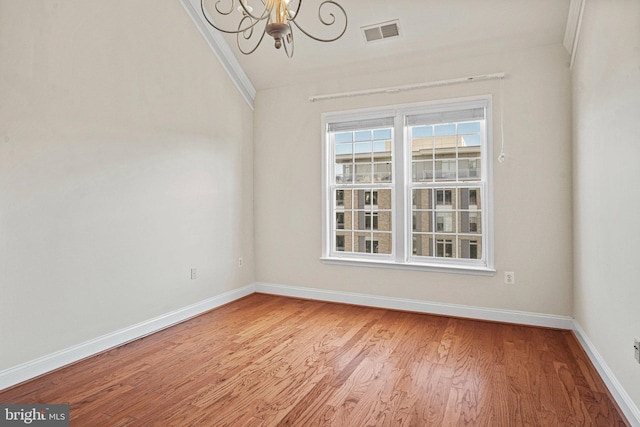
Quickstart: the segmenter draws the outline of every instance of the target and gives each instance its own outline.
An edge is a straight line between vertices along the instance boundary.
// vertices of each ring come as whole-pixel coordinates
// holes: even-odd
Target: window
[[[378,204],[377,199],[378,201],[378,192],[374,190],[375,191],[365,191],[364,194],[364,200],[365,206],[377,206]]]
[[[438,206],[447,205],[451,205],[452,203],[452,190],[447,190],[439,189],[437,190],[436,191],[436,203]]]
[[[364,263],[425,269],[489,274],[493,273],[489,202],[491,198],[489,148],[487,127],[491,101],[487,96],[471,100],[424,104],[373,111],[325,115],[325,188],[326,193],[323,259],[329,262]]]
[[[378,213],[376,212],[366,212],[365,215],[365,227],[366,229],[370,229],[377,230],[378,228]]]
[[[448,239],[436,239],[436,248],[437,246],[436,255],[438,257],[444,257],[451,258],[453,255],[453,245],[452,240]]]
[[[474,259],[478,258],[477,257],[477,242],[475,241],[470,241],[469,244],[469,250],[470,250],[469,254],[469,258]]]
[[[365,244],[365,249],[367,253],[378,253],[379,242],[376,240],[367,239],[365,240],[366,246]]]
[[[469,205],[476,206],[477,206],[477,190],[473,189],[470,189],[469,192]]]

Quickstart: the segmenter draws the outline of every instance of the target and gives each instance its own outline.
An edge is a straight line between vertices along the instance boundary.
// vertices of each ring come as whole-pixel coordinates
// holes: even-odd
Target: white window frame
[[[394,106],[372,109],[326,113],[322,115],[323,148],[322,187],[322,208],[323,212],[322,233],[322,261],[328,264],[390,268],[481,275],[491,275],[495,273],[494,264],[493,233],[492,136],[492,100],[490,95]],[[485,128],[482,133],[481,166],[481,181],[467,183],[479,189],[482,202],[480,226],[482,239],[481,248],[483,259],[478,260],[451,258],[420,257],[413,255],[411,173],[411,151],[409,137],[406,133],[405,120],[406,115],[451,111],[480,107],[485,108]],[[372,119],[391,116],[395,117],[392,148],[392,253],[388,255],[335,251],[335,237],[332,231],[333,214],[336,208],[333,193],[335,186],[333,182],[335,156],[333,143],[329,137],[328,127],[330,123],[336,123]],[[464,182],[454,184],[443,181],[441,186],[447,188],[466,187]],[[363,188],[377,190],[378,183],[361,184]],[[388,184],[379,188],[387,188]]]

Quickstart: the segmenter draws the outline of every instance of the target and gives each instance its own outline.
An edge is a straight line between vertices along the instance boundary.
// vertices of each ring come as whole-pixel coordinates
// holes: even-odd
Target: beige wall
[[[636,222],[640,211],[639,168],[640,146],[640,2],[629,0],[608,1],[600,0],[589,0],[586,4],[578,50],[573,69],[574,131],[574,187],[575,317],[637,407],[640,407],[640,365],[633,358],[633,338],[640,338],[640,266],[637,249],[640,237],[637,227],[626,225]]]
[[[181,6],[174,0],[47,1],[31,0],[0,0],[0,366],[1,370],[151,318],[253,282],[252,113]],[[237,268],[237,256],[245,256],[244,268]],[[197,268],[198,278],[190,281],[191,267]]]
[[[474,57],[423,68],[400,69],[394,74],[355,76],[337,81],[326,81],[313,85],[298,85],[261,91],[257,94],[255,117],[255,181],[256,277],[260,281],[281,284],[506,309],[572,316],[572,279],[570,77],[568,66],[569,56],[560,44],[505,54]],[[500,71],[505,71],[505,137],[507,160],[503,165],[495,162],[495,266],[499,272],[493,277],[486,277],[326,265],[321,262],[321,113],[387,105],[488,94],[495,96],[493,158],[499,154],[499,123],[500,83],[496,81],[479,82],[408,92],[314,102],[308,102],[308,96],[439,80]],[[517,283],[514,287],[503,284],[503,270],[515,271]]]

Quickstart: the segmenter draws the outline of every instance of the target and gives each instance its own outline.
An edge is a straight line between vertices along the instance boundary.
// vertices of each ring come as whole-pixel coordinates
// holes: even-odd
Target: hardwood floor
[[[72,426],[350,426],[627,426],[572,332],[469,320],[254,294],[176,326],[80,362],[0,393],[0,403],[70,403]]]

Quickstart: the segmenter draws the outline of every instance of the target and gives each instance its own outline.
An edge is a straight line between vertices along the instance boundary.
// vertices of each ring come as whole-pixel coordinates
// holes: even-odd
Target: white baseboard
[[[580,343],[594,366],[602,378],[614,399],[632,426],[636,427],[640,427],[640,410],[619,382],[604,360],[588,337],[578,322],[574,320],[573,323],[574,325],[573,330]]]
[[[450,316],[572,330],[605,383],[620,408],[633,427],[640,427],[640,411],[626,392],[578,323],[571,317],[469,306],[380,296],[265,283],[257,283],[233,290],[157,317],[8,369],[0,372],[0,390],[7,388],[67,365],[161,330],[255,292],[315,300]]]
[[[536,326],[572,330],[573,326],[573,318],[566,316],[551,315],[518,311],[495,309],[462,305],[441,303],[364,294],[324,290],[314,288],[298,287],[265,283],[255,283],[256,292],[270,294],[308,299],[351,304],[356,305],[450,316]]]
[[[617,404],[633,427],[640,427],[640,411],[631,399],[607,365],[578,323],[573,318],[566,316],[559,316],[525,312],[430,302],[337,291],[330,291],[313,288],[299,287],[266,283],[255,283],[255,292],[277,295],[365,306],[409,311],[432,314],[511,323],[553,328],[573,330],[588,356],[602,378]]]
[[[143,337],[171,326],[215,308],[256,292],[254,285],[249,285],[242,288],[232,290],[199,302],[131,326],[33,360],[0,372],[0,390],[7,388],[83,359]]]

